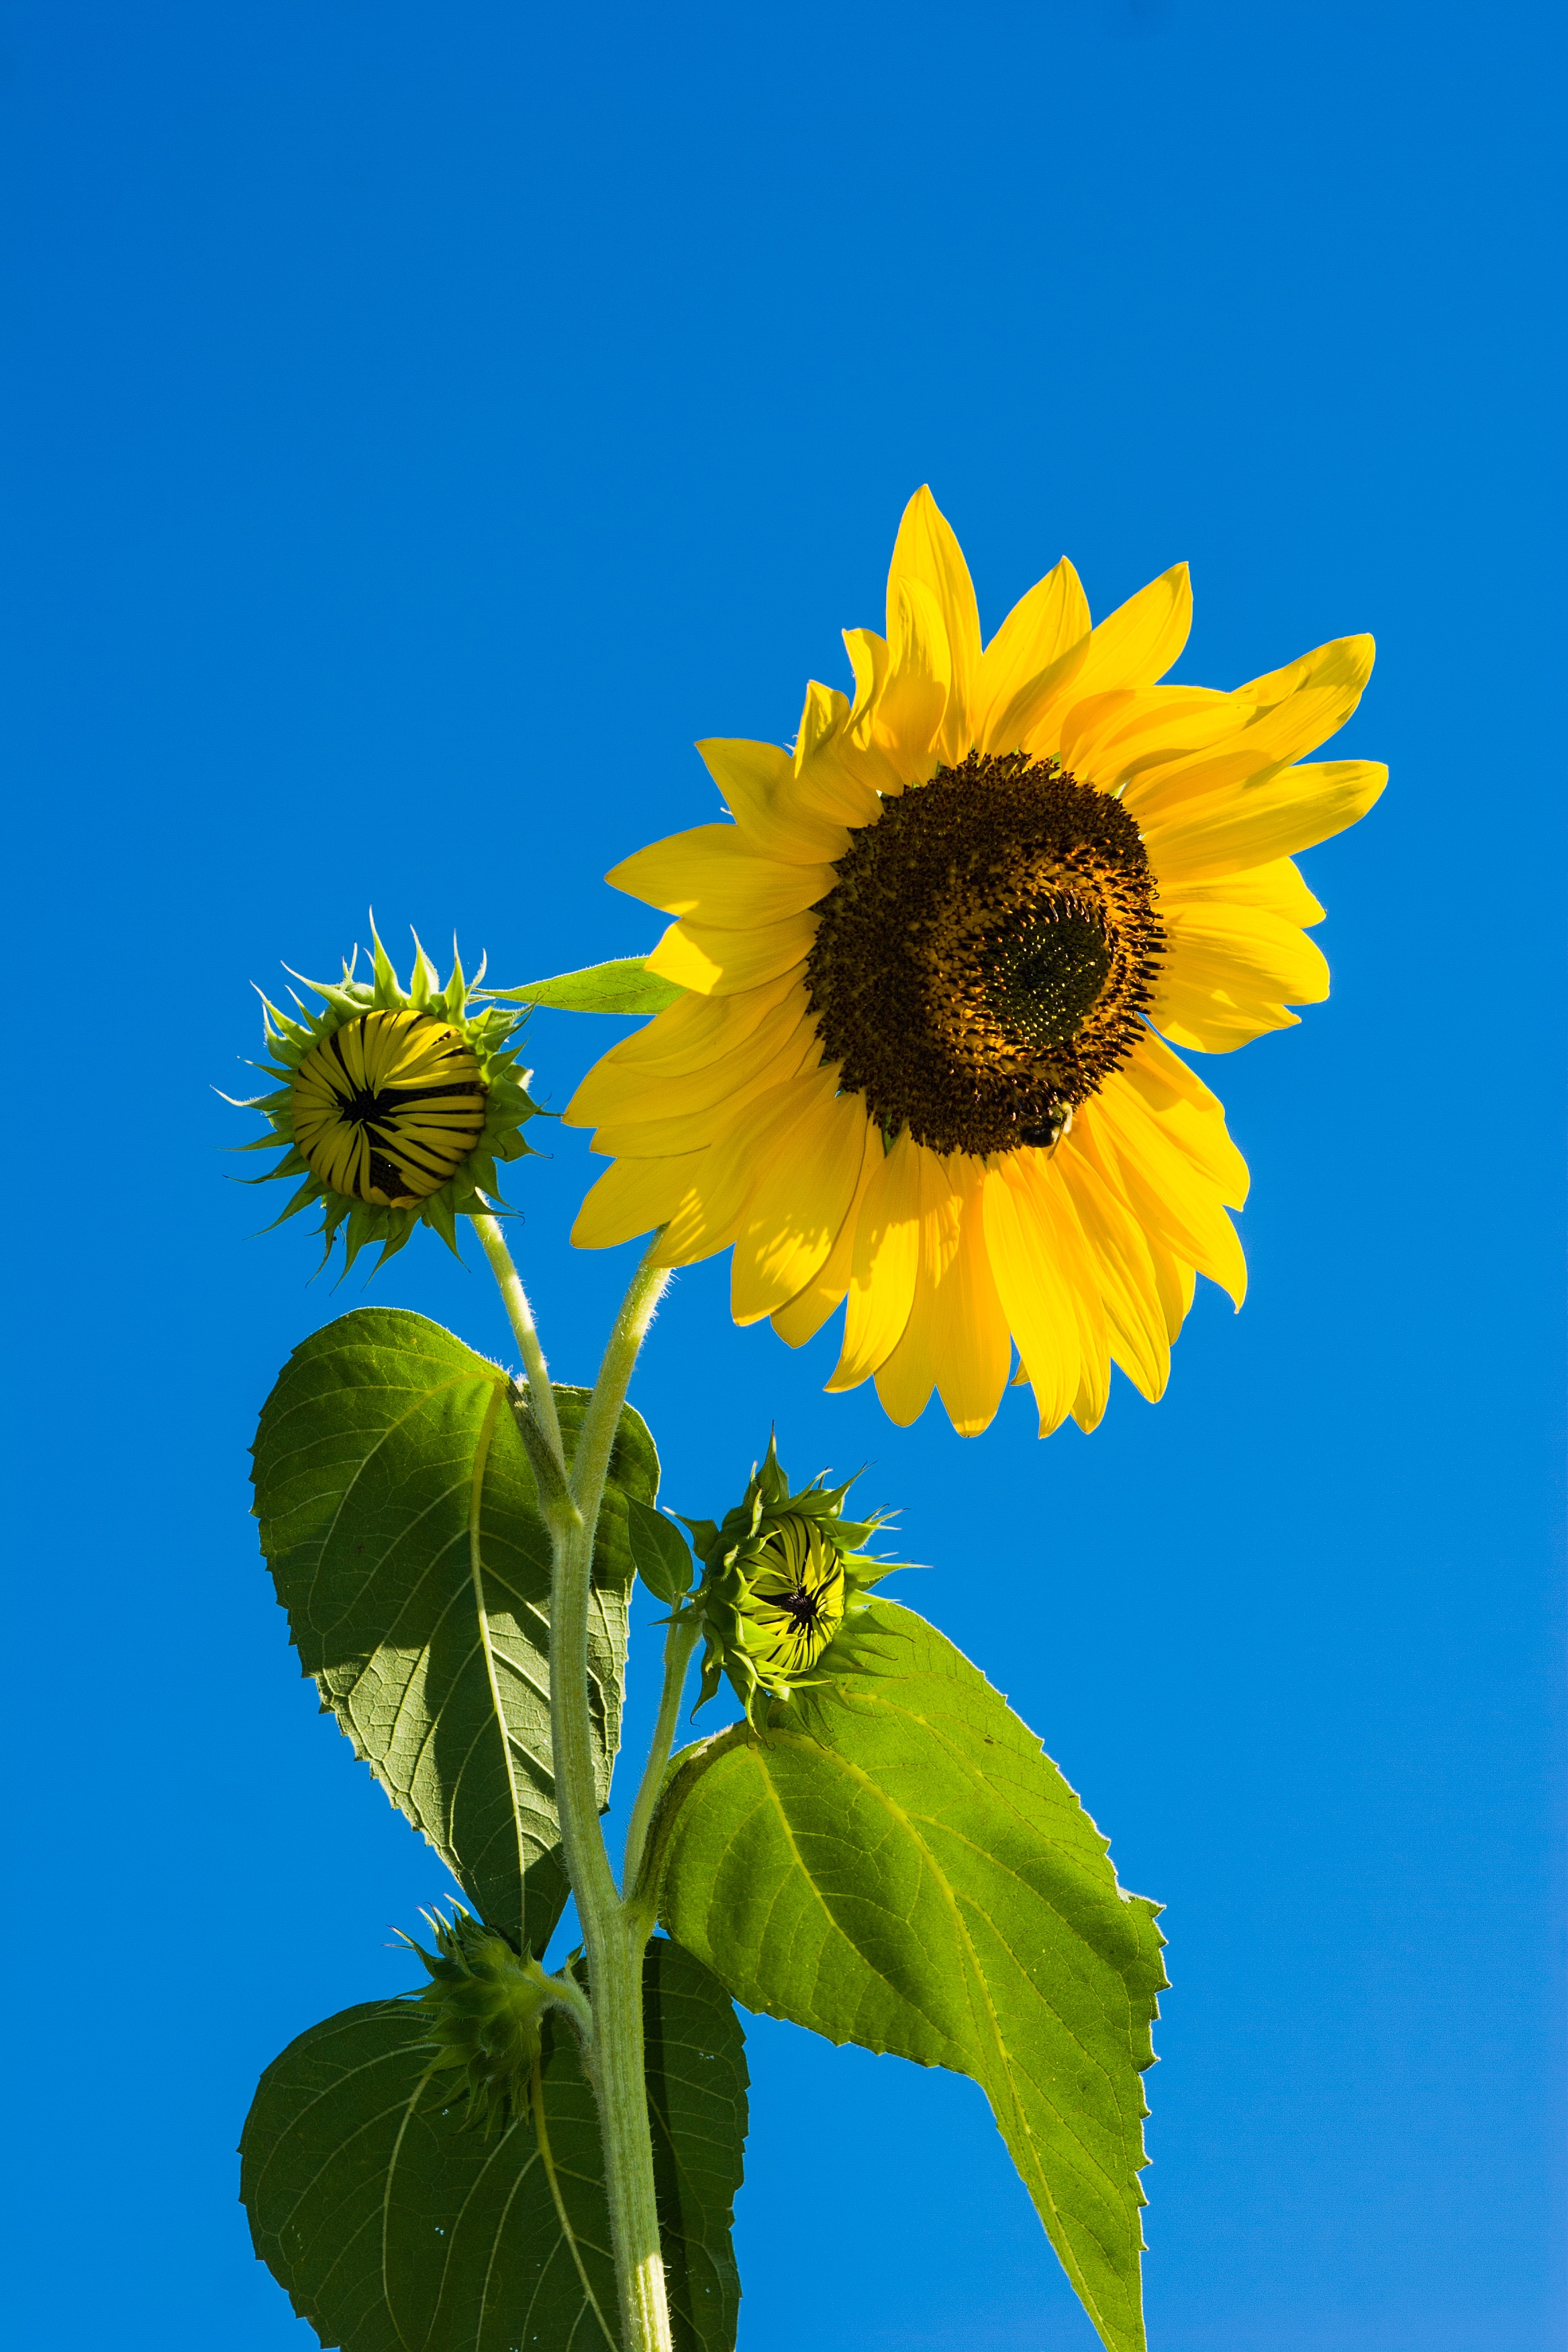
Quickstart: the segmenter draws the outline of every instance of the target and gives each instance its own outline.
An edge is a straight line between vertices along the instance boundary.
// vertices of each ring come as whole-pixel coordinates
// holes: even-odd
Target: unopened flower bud
[[[854,1620],[865,1610],[868,1589],[891,1569],[861,1550],[885,1515],[853,1522],[842,1516],[849,1484],[829,1489],[820,1480],[793,1496],[771,1440],[767,1458],[753,1473],[742,1502],[721,1523],[692,1522],[693,1542],[707,1570],[691,1606],[706,1636],[699,1706],[714,1695],[721,1675],[727,1676],[753,1724],[761,1700],[787,1700],[794,1690],[819,1685],[854,1659]]]

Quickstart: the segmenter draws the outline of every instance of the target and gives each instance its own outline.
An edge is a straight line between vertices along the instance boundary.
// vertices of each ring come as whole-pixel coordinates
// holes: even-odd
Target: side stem
[[[663,1689],[654,1735],[629,1822],[622,1874],[623,1899],[627,1907],[640,1912],[645,1907],[638,1900],[638,1881],[650,1823],[658,1802],[679,1721],[680,1706],[690,1660],[700,1633],[698,1623],[678,1620],[670,1623],[666,1641]],[[647,1924],[651,1932],[651,1916]]]
[[[557,1409],[531,1309],[497,1219],[489,1213],[469,1216],[494,1274],[522,1360],[532,1413],[559,1465],[564,1469],[565,1464]]]

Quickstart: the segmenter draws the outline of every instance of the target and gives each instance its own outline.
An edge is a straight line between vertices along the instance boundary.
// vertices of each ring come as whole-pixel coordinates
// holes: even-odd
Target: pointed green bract
[[[1141,2352],[1142,2074],[1152,2062],[1151,2028],[1164,1979],[1155,1904],[1121,1892],[1100,1834],[1037,1739],[970,1663],[926,1621],[889,1601],[871,1601],[865,1614],[883,1654],[877,1671],[846,1673],[770,1710],[761,1737],[741,1724],[679,1759],[660,1809],[651,1862],[663,1924],[742,2004],[844,2041],[966,2074],[980,2084],[1059,2258],[1110,2352]]]
[[[393,2000],[351,2009],[300,2035],[264,2074],[241,2137],[242,2190],[256,2248],[325,2347],[347,2352],[618,2352],[616,2301],[597,2119],[571,2029],[558,2011],[547,2018],[526,2109],[495,2136],[466,2127],[465,2102],[454,2101],[419,2001]],[[648,1947],[644,1976],[647,2074],[661,2227],[675,2338],[680,2352],[732,2352],[740,2294],[729,2230],[744,2154],[747,2081],[742,2032],[731,2003],[710,1972],[662,1937]]]
[[[616,959],[505,991],[486,992],[492,1000],[534,1005],[546,1009],[629,1015],[646,1015],[659,1013],[686,992],[680,986],[648,971],[645,958]]]
[[[678,1603],[692,1584],[695,1565],[689,1546],[670,1519],[644,1503],[632,1499],[628,1501],[628,1536],[631,1552],[638,1575],[655,1597],[669,1606]]]
[[[304,1670],[390,1798],[431,1841],[483,1919],[524,1950],[542,1951],[567,1896],[551,1766],[548,1637],[551,1550],[507,1373],[428,1319],[399,1309],[356,1309],[297,1348],[262,1412],[254,1452],[260,1536]],[[632,1563],[625,1530],[628,1496],[649,1501],[658,1486],[658,1454],[641,1417],[626,1407],[616,1442],[595,1546],[589,1647],[590,1690],[601,1803],[606,1801],[619,1731]],[[571,1449],[587,1401],[584,1390],[555,1388],[564,1442]]]

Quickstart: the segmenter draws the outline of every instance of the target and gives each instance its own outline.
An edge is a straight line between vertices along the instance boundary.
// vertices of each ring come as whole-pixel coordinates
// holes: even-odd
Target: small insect
[[[1046,1150],[1048,1156],[1053,1156],[1062,1139],[1070,1132],[1073,1120],[1073,1108],[1069,1103],[1052,1103],[1044,1119],[1037,1124],[1020,1131],[1020,1140],[1026,1146]]]

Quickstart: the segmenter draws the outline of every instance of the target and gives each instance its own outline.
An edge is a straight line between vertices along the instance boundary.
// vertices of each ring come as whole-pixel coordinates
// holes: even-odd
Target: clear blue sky
[[[247,1517],[246,1445],[289,1346],[363,1294],[315,1286],[304,1222],[264,1241],[223,1149],[250,1129],[223,1106],[280,961],[329,973],[374,905],[389,938],[461,939],[509,981],[650,944],[657,920],[599,880],[619,855],[715,812],[694,737],[790,732],[807,673],[841,683],[840,625],[872,622],[901,503],[928,478],[965,543],[988,625],[1065,550],[1101,612],[1179,557],[1193,562],[1198,620],[1180,676],[1228,686],[1346,630],[1375,631],[1380,666],[1342,749],[1390,761],[1394,783],[1364,825],[1309,858],[1335,993],[1300,1027],[1210,1067],[1255,1174],[1244,1314],[1205,1286],[1158,1408],[1120,1385],[1102,1430],[1037,1443],[1021,1392],[982,1442],[818,1393],[832,1355],[729,1327],[718,1266],[679,1281],[638,1388],[683,1508],[722,1509],[776,1419],[787,1463],[856,1467],[935,1572],[903,1587],[1007,1689],[1110,1836],[1124,1884],[1165,1900],[1172,1979],[1151,2094],[1147,2288],[1153,2352],[1556,2352],[1563,2342],[1562,1614],[1557,1571],[1562,874],[1560,342],[1562,16],[1547,5],[1212,0],[542,7],[374,0],[16,0],[0,33],[11,969],[13,1276],[24,1335],[8,1361],[18,1581],[8,1612],[14,2027],[6,2301],[22,2343],[172,2352],[306,2352],[310,2338],[248,2251],[231,2151],[258,2067],[316,2018],[407,1980],[391,1938],[445,1883],[300,1685]],[[970,2085],[756,2026],[751,2176],[740,2209],[744,2350],[1087,2352],[1091,2341]],[[625,1268],[563,1245],[589,1162],[566,1130],[514,1190],[552,1357],[584,1375]],[[374,1289],[506,1351],[495,1299],[426,1235]],[[544,1015],[532,1030],[542,1090],[557,1108],[612,1027]],[[788,2210],[804,2185],[833,2212],[803,2280]]]

